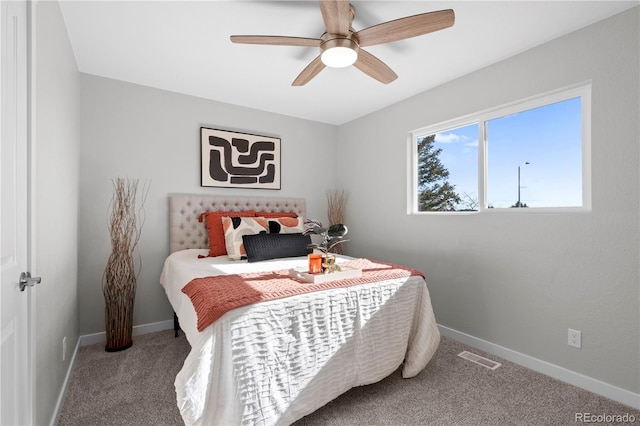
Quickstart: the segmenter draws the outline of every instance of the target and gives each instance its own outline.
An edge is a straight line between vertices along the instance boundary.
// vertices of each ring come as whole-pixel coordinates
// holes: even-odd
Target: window
[[[445,129],[436,133],[417,136],[417,147],[418,211],[446,211],[477,210],[478,200],[478,123],[474,123],[450,129]]]
[[[586,85],[541,96],[414,131],[411,138],[411,191],[409,213],[424,212],[513,211],[584,210],[590,208],[589,147],[590,86]]]

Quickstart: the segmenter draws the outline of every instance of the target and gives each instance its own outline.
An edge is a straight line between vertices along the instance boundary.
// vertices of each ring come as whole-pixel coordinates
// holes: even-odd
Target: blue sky
[[[521,166],[520,192],[522,202],[531,207],[562,207],[582,205],[582,167],[581,98],[575,98],[491,120],[487,124],[488,153],[488,203],[494,207],[509,207],[518,200],[518,166]],[[456,186],[456,190],[461,196],[466,193],[477,200],[478,188],[478,124],[436,133],[436,148],[443,148],[440,159],[450,172],[449,182]],[[524,161],[531,163],[523,166]]]

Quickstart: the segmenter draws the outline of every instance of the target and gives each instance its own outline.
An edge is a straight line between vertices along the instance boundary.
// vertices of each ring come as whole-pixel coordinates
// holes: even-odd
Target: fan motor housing
[[[341,67],[351,65],[357,58],[359,46],[357,38],[353,32],[349,31],[347,35],[324,33],[321,38],[321,42],[320,46],[322,61],[328,66]],[[349,63],[337,65],[332,65],[327,59],[327,55],[324,53],[332,49],[343,50],[348,55],[354,59]],[[349,49],[346,52],[345,49]]]

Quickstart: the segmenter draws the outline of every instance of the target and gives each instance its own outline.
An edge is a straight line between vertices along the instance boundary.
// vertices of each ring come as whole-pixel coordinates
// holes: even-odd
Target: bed
[[[192,301],[183,291],[187,284],[212,276],[248,276],[252,274],[270,274],[295,268],[305,268],[307,256],[276,258],[262,261],[230,260],[228,256],[206,257],[211,254],[207,228],[198,220],[202,213],[219,211],[232,212],[250,211],[275,213],[286,212],[305,218],[306,208],[305,199],[269,197],[234,197],[175,194],[169,196],[170,238],[170,254],[165,262],[160,281],[190,345],[191,350],[175,380],[177,403],[186,425],[288,425],[311,413],[351,388],[378,382],[402,366],[402,377],[410,378],[421,372],[435,353],[440,340],[425,279],[417,275],[315,291],[251,304],[230,310],[203,329]],[[361,260],[339,255],[336,263],[343,264]],[[307,284],[292,280],[293,287]]]

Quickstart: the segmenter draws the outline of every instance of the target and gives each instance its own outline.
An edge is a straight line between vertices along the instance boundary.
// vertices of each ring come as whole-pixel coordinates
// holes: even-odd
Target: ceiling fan
[[[382,61],[361,48],[401,40],[448,28],[454,24],[455,16],[453,10],[449,9],[410,16],[382,23],[356,32],[351,26],[355,15],[355,9],[347,0],[320,0],[319,3],[326,30],[320,38],[258,35],[234,35],[230,36],[232,43],[313,47],[319,47],[321,53],[293,81],[292,86],[301,86],[306,84],[327,66],[339,68],[352,65],[371,77],[385,84],[392,82],[397,78],[396,73]]]

